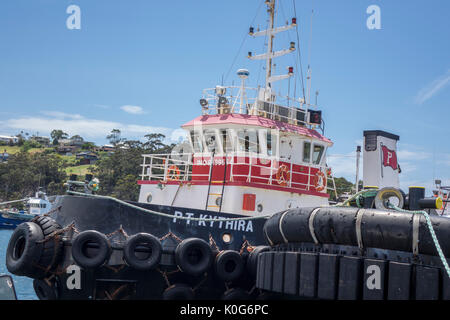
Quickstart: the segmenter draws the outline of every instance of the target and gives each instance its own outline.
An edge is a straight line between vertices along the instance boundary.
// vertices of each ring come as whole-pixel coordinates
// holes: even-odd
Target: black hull
[[[65,230],[63,256],[56,269],[56,285],[59,299],[103,299],[114,298],[137,299],[161,299],[164,290],[171,285],[177,283],[186,284],[195,290],[195,299],[219,299],[226,289],[234,286],[248,291],[254,284],[254,279],[245,274],[239,280],[225,286],[224,282],[217,278],[212,270],[200,276],[191,276],[179,271],[174,260],[174,249],[181,240],[194,237],[205,240],[218,250],[233,250],[242,252],[246,245],[256,246],[265,244],[262,231],[265,219],[239,220],[219,222],[184,220],[179,218],[180,215],[193,218],[237,218],[241,216],[202,210],[129,202],[132,204],[147,209],[172,215],[176,218],[155,215],[119,203],[113,200],[73,196],[60,196],[55,201],[54,208],[60,208],[49,215]],[[73,283],[73,271],[67,271],[69,266],[74,264],[71,253],[71,240],[75,234],[87,230],[96,230],[108,236],[113,250],[109,263],[99,268],[93,269],[81,269],[81,279],[79,288],[69,288],[68,283]],[[161,239],[163,250],[160,264],[156,270],[146,271],[138,271],[126,265],[123,260],[122,247],[127,237],[142,232],[151,234]],[[231,241],[227,244],[221,239],[225,233],[231,235]],[[116,290],[120,290],[117,296],[110,297]]]

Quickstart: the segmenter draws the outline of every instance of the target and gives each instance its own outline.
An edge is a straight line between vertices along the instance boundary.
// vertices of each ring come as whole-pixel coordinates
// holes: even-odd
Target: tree
[[[113,129],[109,135],[105,138],[109,140],[111,144],[115,146],[123,140],[121,137],[121,131],[118,129]]]
[[[65,191],[63,184],[67,176],[64,170],[63,160],[58,156],[54,154],[19,152],[10,156],[7,163],[0,164],[0,199],[7,200],[14,200],[23,198],[34,195],[38,187],[42,187],[46,188],[49,194],[61,194]]]
[[[57,144],[60,139],[66,139],[68,138],[68,134],[59,129],[57,130],[55,129],[54,131],[53,129],[50,135],[53,140],[53,143],[54,145]],[[56,140],[56,144],[55,142]]]

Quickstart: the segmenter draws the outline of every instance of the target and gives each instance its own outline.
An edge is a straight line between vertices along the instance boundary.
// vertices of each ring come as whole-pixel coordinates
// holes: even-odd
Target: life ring
[[[150,270],[156,267],[160,261],[162,252],[161,241],[160,243],[159,239],[152,235],[147,233],[139,233],[128,238],[123,248],[123,257],[126,263],[130,266],[138,270],[145,271]]]
[[[317,192],[318,190],[319,192],[325,189],[326,185],[326,179],[325,175],[321,170],[317,171],[314,177],[314,186]],[[319,183],[320,179],[321,177],[322,179],[322,183]]]
[[[168,177],[167,180],[170,181],[176,181],[180,180],[180,172],[179,168],[175,165],[171,165],[168,169],[167,176]]]
[[[288,181],[290,180],[290,175],[289,170],[286,165],[282,164],[278,169],[276,175],[277,182],[282,186],[286,186]]]
[[[230,281],[237,280],[243,274],[244,268],[244,262],[239,252],[232,250],[225,250],[218,253],[215,260],[215,269],[216,275],[220,278],[225,281]]]
[[[208,243],[204,240],[199,238],[188,238],[179,243],[175,251],[175,260],[179,268],[185,273],[193,276],[197,276],[207,271],[211,265],[213,258],[212,250]]]
[[[109,241],[105,235],[95,230],[88,230],[82,232],[75,237],[72,242],[72,256],[76,263],[80,266],[86,268],[96,268],[101,266],[107,262],[111,254],[112,250]]]

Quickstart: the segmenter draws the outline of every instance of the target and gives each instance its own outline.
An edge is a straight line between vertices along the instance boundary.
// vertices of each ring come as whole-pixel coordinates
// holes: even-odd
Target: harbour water
[[[33,280],[29,278],[16,276],[8,272],[6,265],[6,252],[8,244],[10,237],[14,230],[0,230],[0,274],[8,274],[12,276],[14,283],[18,300],[37,300],[37,297],[34,291],[33,286]]]

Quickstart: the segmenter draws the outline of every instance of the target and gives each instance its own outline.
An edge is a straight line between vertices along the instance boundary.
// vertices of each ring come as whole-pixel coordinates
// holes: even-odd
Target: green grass
[[[83,176],[88,173],[91,173],[90,169],[95,167],[92,165],[81,165],[79,166],[69,167],[65,168],[65,170],[68,175],[73,174],[81,175]]]
[[[18,146],[0,146],[0,153],[4,153],[6,149],[6,153],[11,154],[11,155],[19,152],[20,151],[20,147]],[[34,154],[32,153],[42,152],[48,149],[53,149],[51,148],[32,148],[27,152]]]

